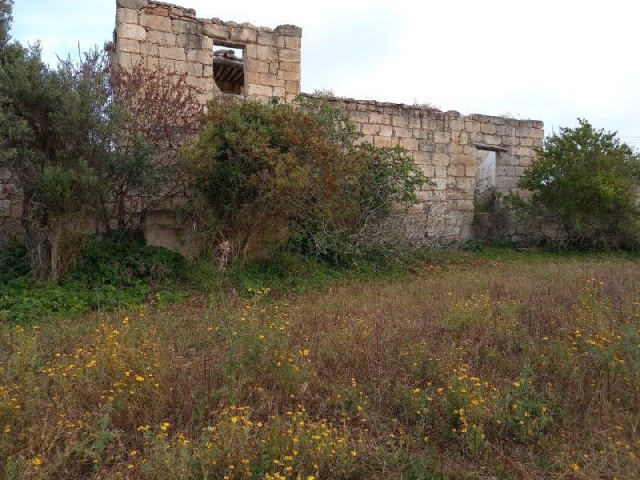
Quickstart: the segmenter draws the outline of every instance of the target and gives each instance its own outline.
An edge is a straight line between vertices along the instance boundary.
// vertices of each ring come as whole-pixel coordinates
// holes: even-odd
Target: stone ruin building
[[[414,216],[424,239],[460,242],[477,237],[475,227],[486,219],[488,202],[497,195],[508,193],[515,188],[519,178],[535,157],[535,149],[543,146],[543,122],[473,114],[464,116],[455,111],[444,112],[428,106],[396,104],[376,101],[323,97],[327,101],[344,109],[363,135],[363,140],[382,147],[404,146],[432,183],[420,192],[421,203]],[[232,95],[264,102],[275,96],[289,102],[301,93],[301,28],[283,24],[274,29],[220,20],[197,18],[195,10],[150,0],[117,0],[117,13],[112,62],[126,69],[141,61],[164,66],[187,75],[188,82],[202,90],[202,102],[220,95]],[[19,194],[8,172],[0,171],[0,238],[16,231],[21,211]],[[170,212],[157,212],[149,216],[145,226],[147,242],[181,250],[179,228],[175,226]],[[496,234],[516,241],[522,234],[515,223],[507,221]]]

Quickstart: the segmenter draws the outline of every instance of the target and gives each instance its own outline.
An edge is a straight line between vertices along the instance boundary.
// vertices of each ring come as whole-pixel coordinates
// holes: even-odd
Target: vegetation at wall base
[[[385,232],[382,227],[389,218],[406,214],[409,208],[418,202],[417,191],[427,181],[407,152],[400,148],[378,148],[366,143],[355,143],[359,136],[343,110],[301,96],[297,105],[280,103],[277,99],[266,105],[250,101],[217,101],[209,103],[202,130],[193,145],[182,149],[183,171],[188,181],[188,200],[182,211],[208,255],[220,257],[222,269],[234,261],[269,256],[285,247],[338,262],[343,262],[377,249],[394,250],[403,232]]]
[[[77,267],[58,281],[46,281],[31,277],[25,247],[16,244],[0,251],[0,264],[3,274],[0,278],[0,321],[31,323],[52,317],[78,317],[92,310],[107,310],[140,304],[150,301],[168,302],[180,300],[186,296],[186,289],[181,286],[186,262],[180,255],[162,248],[145,246],[142,237],[126,233],[114,233],[109,235],[95,237],[86,242],[80,252]]]
[[[525,196],[513,195],[506,200],[520,215],[520,219],[539,232],[550,232],[542,235],[551,244],[561,248],[588,250],[640,249],[640,205],[637,198],[640,193],[640,156],[613,133],[595,129],[587,120],[578,119],[579,126],[572,128],[561,128],[559,133],[553,133],[545,139],[544,147],[538,158],[524,174],[517,186],[529,193]]]
[[[106,311],[148,303],[159,304],[181,302],[191,294],[205,293],[219,298],[233,291],[242,296],[252,295],[249,291],[268,287],[277,295],[287,295],[340,282],[357,280],[374,281],[399,277],[417,265],[424,258],[425,252],[415,252],[411,255],[393,257],[373,254],[339,265],[295,252],[281,251],[268,258],[236,263],[223,274],[217,268],[214,258],[185,259],[178,254],[163,248],[146,246],[140,233],[112,232],[89,238],[80,250],[75,268],[57,281],[44,281],[31,276],[26,247],[18,243],[9,244],[0,251],[0,321],[25,324],[55,317],[79,317],[90,311]]]

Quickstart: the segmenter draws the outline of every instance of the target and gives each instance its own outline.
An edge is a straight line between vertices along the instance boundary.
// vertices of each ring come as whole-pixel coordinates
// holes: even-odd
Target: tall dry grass
[[[200,295],[179,306],[86,317],[82,322],[63,320],[37,326],[0,325],[0,478],[303,478],[403,478],[407,479],[474,478],[638,478],[640,471],[640,265],[616,259],[558,261],[551,258],[535,262],[485,260],[466,263],[427,264],[406,280],[338,285],[289,298],[263,289],[213,302]]]

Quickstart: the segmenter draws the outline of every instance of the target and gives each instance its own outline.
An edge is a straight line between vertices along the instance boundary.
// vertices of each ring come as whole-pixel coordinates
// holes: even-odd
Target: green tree
[[[417,203],[416,191],[424,179],[409,157],[401,149],[379,149],[367,144],[355,145],[356,133],[344,114],[325,105],[310,104],[303,100],[299,105],[281,104],[275,101],[267,106],[252,102],[218,102],[209,104],[204,127],[193,147],[184,151],[185,171],[191,180],[189,210],[204,233],[210,249],[227,244],[232,258],[245,257],[251,253],[268,253],[271,249],[293,240],[298,248],[310,253],[325,253],[330,249],[343,249],[343,241],[391,212],[394,206]]]
[[[97,49],[84,54],[78,61],[64,60],[54,69],[42,61],[38,44],[26,48],[15,42],[0,47],[0,165],[12,172],[23,194],[22,225],[34,275],[56,278],[71,266],[80,241],[92,230],[109,230],[114,220],[119,229],[139,227],[145,211],[177,194],[175,168],[175,148],[197,129],[201,109],[197,101],[198,90],[187,85],[185,78],[165,69],[153,69],[141,64],[129,71],[111,70],[106,55]],[[4,1],[0,6],[0,27],[7,40],[11,14],[11,3]]]
[[[640,241],[640,209],[638,205],[640,170],[640,159],[633,149],[619,140],[614,132],[594,129],[586,120],[579,119],[577,128],[561,128],[559,133],[554,133],[546,138],[538,157],[521,179],[518,186],[530,193],[526,198],[516,197],[511,199],[516,208],[527,217],[542,224],[550,225],[560,230],[560,242],[569,247],[578,249],[601,248],[637,248]]]
[[[12,20],[12,14],[13,0],[0,0],[0,52],[8,45],[10,38],[9,33],[10,27]]]
[[[76,235],[70,226],[78,224],[95,204],[95,199],[101,185],[91,167],[104,140],[96,129],[92,103],[83,90],[90,80],[78,78],[73,72],[64,69],[54,70],[41,61],[39,46],[25,48],[13,43],[0,68],[0,165],[7,167],[15,176],[23,194],[23,207],[22,224],[34,274],[57,277],[66,267],[63,252],[66,234]]]

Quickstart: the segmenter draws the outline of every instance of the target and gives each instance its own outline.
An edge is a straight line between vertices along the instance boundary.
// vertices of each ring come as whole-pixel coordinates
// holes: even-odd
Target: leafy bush
[[[559,134],[554,133],[545,140],[544,148],[537,159],[520,180],[518,186],[530,192],[529,198],[510,197],[511,204],[527,218],[541,225],[553,225],[559,229],[559,243],[575,249],[607,248],[622,249],[637,248],[640,243],[640,209],[638,205],[638,188],[640,184],[640,159],[629,146],[621,142],[614,133],[594,129],[587,121],[579,119],[579,126],[575,128],[561,128]]]
[[[190,202],[185,212],[195,218],[210,252],[226,244],[231,258],[271,255],[275,249],[289,241],[300,251],[321,255],[362,253],[349,247],[359,235],[397,210],[417,202],[416,191],[425,180],[410,158],[402,149],[380,149],[368,144],[354,145],[358,135],[342,111],[302,99],[297,106],[274,103],[266,105],[250,102],[236,102],[210,103],[205,126],[194,146],[183,151],[185,170],[190,179]]]
[[[150,295],[156,293],[152,299],[159,303],[170,303],[180,300],[185,294],[181,284],[186,263],[183,257],[164,248],[145,246],[142,239],[133,235],[115,233],[91,239],[80,251],[78,265],[74,271],[57,282],[46,282],[28,276],[30,268],[25,260],[26,247],[18,245],[5,249],[0,256],[0,266],[3,272],[0,276],[0,320],[8,320],[22,323],[36,321],[44,317],[62,316],[74,317],[95,309],[111,309],[129,305],[139,304],[151,299]]]
[[[90,286],[109,285],[124,287],[143,282],[152,285],[157,285],[164,282],[173,282],[178,281],[185,266],[185,259],[179,254],[161,247],[145,246],[142,236],[121,232],[114,232],[107,235],[95,237],[82,250],[79,257],[80,261],[77,269],[70,277]]]
[[[27,251],[25,246],[17,241],[6,245],[0,249],[0,285],[9,281],[15,278],[27,275],[29,271],[29,265],[27,261]]]
[[[142,62],[125,71],[111,68],[106,53],[97,48],[84,54],[78,61],[61,60],[55,69],[42,62],[39,45],[23,48],[18,42],[8,43],[13,1],[0,1],[0,166],[12,172],[23,195],[23,225],[32,273],[41,278],[57,279],[72,269],[89,226],[98,225],[108,232],[114,222],[119,230],[138,228],[145,211],[174,197],[179,189],[180,179],[175,173],[175,150],[198,130],[202,107],[197,98],[200,91],[186,82],[186,76],[168,68],[151,68]]]

